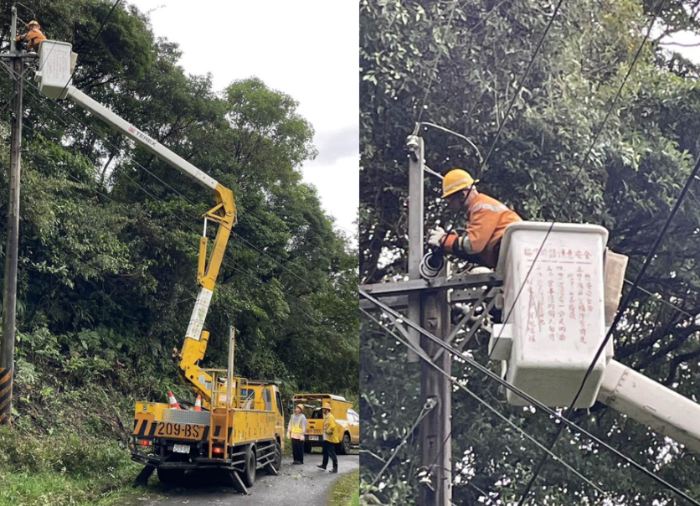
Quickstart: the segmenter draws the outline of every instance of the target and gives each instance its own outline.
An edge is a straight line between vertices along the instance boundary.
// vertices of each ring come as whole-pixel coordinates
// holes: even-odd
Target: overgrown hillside
[[[192,400],[190,390],[180,382],[170,353],[181,346],[197,292],[196,272],[203,213],[215,205],[212,195],[68,102],[56,103],[40,97],[33,83],[25,83],[25,96],[15,392],[13,430],[0,430],[0,504],[96,504],[108,489],[127,482],[139,470],[128,463],[126,444],[135,399],[164,401],[169,388],[186,400]],[[178,64],[178,46],[153,34],[146,16],[127,4],[117,8],[92,44],[113,3],[95,0],[25,1],[49,38],[70,42],[80,57],[73,84],[234,191],[239,221],[232,234],[206,325],[211,334],[205,367],[225,366],[229,325],[237,328],[236,373],[249,378],[280,379],[285,397],[300,390],[358,394],[357,257],[321,209],[315,190],[301,182],[300,165],[315,156],[312,126],[296,112],[296,100],[254,78],[233,82],[224,90],[213,90],[211,76],[188,76]],[[0,107],[0,243],[5,243],[9,152],[9,111]],[[2,2],[2,44],[9,42],[10,2]],[[12,85],[6,68],[2,68],[0,90],[3,102],[11,97]],[[32,17],[20,7],[20,18]]]

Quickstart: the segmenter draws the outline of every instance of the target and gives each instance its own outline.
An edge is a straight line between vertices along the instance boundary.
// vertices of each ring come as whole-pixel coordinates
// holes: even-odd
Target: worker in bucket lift
[[[37,53],[40,43],[46,39],[45,35],[41,31],[41,27],[36,20],[32,20],[27,25],[28,31],[26,34],[16,37],[16,41],[26,43],[28,51]]]
[[[501,243],[506,227],[512,223],[522,221],[519,215],[494,198],[477,191],[476,186],[477,181],[467,172],[456,167],[444,176],[442,188],[442,198],[447,200],[449,209],[453,212],[464,212],[466,216],[466,231],[460,233],[453,231],[448,233],[439,225],[429,232],[428,245],[460,258],[492,268],[497,266]]]
[[[304,406],[302,404],[298,404],[295,408],[295,413],[290,419],[287,432],[287,437],[292,440],[293,458],[293,465],[302,465],[304,460],[304,447],[305,435],[307,428],[307,421],[305,416],[303,413]]]
[[[327,402],[323,404],[323,414],[324,418],[323,431],[323,457],[322,464],[317,466],[320,469],[326,470],[329,458],[333,463],[333,467],[330,472],[333,473],[338,473],[338,462],[335,449],[340,440],[338,434],[338,428],[334,417],[331,413],[331,404]]]

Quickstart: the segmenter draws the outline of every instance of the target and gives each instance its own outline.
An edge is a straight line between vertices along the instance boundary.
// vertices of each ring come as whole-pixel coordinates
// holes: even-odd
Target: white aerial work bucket
[[[65,98],[70,83],[75,57],[71,50],[71,44],[65,42],[50,40],[44,40],[39,47],[39,60],[38,69],[35,75],[35,79],[42,94],[55,99],[61,99]]]
[[[605,337],[604,256],[608,233],[606,229],[597,225],[555,224],[545,242],[543,242],[552,223],[532,222],[518,222],[507,228],[502,242],[498,270],[504,279],[504,297],[503,318],[509,317],[505,323],[494,325],[489,346],[490,358],[508,361],[506,376],[507,381],[550,407],[567,406],[572,402],[597,351]],[[600,387],[608,353],[603,353],[599,358],[577,402],[575,407],[589,407],[593,405]],[[517,405],[529,405],[528,401],[508,390],[507,402]]]

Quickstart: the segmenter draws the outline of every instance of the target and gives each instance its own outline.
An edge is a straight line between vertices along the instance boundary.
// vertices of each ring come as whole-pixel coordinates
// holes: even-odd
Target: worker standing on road
[[[288,427],[287,436],[292,441],[293,457],[293,465],[302,465],[304,460],[304,449],[305,435],[307,428],[307,421],[305,416],[303,413],[304,406],[302,404],[298,404],[295,408],[295,413],[290,419]]]
[[[512,223],[522,221],[518,214],[497,200],[477,191],[476,186],[477,181],[466,171],[456,168],[447,173],[443,180],[443,199],[447,199],[449,209],[453,212],[465,212],[467,221],[466,231],[461,233],[453,231],[449,233],[439,226],[429,232],[429,245],[466,260],[492,268],[497,266],[501,243],[506,227]]]
[[[331,413],[331,404],[327,402],[323,404],[324,425],[323,442],[323,457],[322,464],[316,467],[326,470],[329,458],[333,461],[333,467],[330,472],[333,473],[338,473],[338,463],[336,453],[336,445],[340,442],[337,425],[334,417]]]
[[[41,31],[41,27],[36,20],[31,20],[27,25],[28,30],[29,30],[26,34],[16,37],[16,42],[25,42],[27,45],[27,50],[29,51],[38,52],[39,44],[46,39],[45,35]]]

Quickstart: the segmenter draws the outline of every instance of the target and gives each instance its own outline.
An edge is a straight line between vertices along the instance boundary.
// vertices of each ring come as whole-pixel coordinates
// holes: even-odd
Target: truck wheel
[[[157,474],[158,478],[162,483],[170,485],[182,484],[185,474],[185,469],[167,469],[157,468]]]
[[[242,480],[246,487],[251,487],[254,485],[256,474],[256,459],[254,450],[252,445],[249,445],[246,450],[245,468],[241,476]]]
[[[280,443],[276,441],[274,445],[274,460],[264,466],[267,473],[273,475],[277,475],[281,468],[282,460],[282,451]]]
[[[351,441],[349,433],[345,433],[342,442],[338,444],[337,450],[338,454],[343,455],[347,455],[350,451]]]
[[[312,453],[312,449],[313,449],[312,445],[307,443],[307,444],[304,445],[304,452],[308,454]]]

